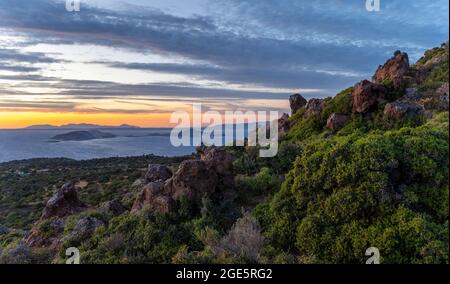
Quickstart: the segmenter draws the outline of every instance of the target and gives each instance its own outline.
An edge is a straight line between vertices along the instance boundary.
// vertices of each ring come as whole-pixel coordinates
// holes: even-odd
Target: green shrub
[[[367,134],[358,132],[345,136],[336,136],[326,140],[316,140],[306,145],[280,190],[269,203],[258,207],[255,212],[262,225],[270,246],[288,253],[295,253],[301,256],[313,257],[317,262],[328,263],[364,263],[366,257],[364,253],[369,246],[379,246],[385,263],[409,263],[448,262],[448,235],[435,232],[444,232],[448,225],[448,166],[449,162],[448,137],[448,113],[438,116],[424,126],[383,132],[377,131]]]

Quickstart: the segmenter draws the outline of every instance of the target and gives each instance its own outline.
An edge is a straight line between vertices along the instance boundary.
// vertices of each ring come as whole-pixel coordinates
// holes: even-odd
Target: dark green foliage
[[[91,238],[83,243],[80,247],[83,263],[170,263],[172,258],[184,244],[195,249],[200,245],[195,239],[192,222],[177,218],[177,216],[153,214],[149,212],[143,212],[140,214],[125,214],[112,219],[109,223],[108,227],[103,227],[97,230]]]
[[[448,262],[448,234],[443,234],[448,226],[448,128],[448,112],[438,116],[426,125],[416,128],[404,128],[394,131],[338,136],[328,140],[319,140],[309,143],[295,163],[294,168],[288,176],[280,191],[268,205],[261,206],[256,211],[272,247],[306,256],[314,256],[317,262],[332,263],[363,263],[366,259],[364,252],[370,246],[379,247],[385,263]]]

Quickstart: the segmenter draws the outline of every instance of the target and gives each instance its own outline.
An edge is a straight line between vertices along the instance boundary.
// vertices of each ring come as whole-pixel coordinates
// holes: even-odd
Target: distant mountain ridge
[[[56,130],[81,130],[102,129],[140,129],[140,127],[130,125],[126,124],[123,124],[119,126],[109,126],[81,123],[83,124],[68,124],[60,126],[55,126],[47,124],[39,125],[32,125],[24,128],[22,129],[35,130],[51,130],[55,129]]]

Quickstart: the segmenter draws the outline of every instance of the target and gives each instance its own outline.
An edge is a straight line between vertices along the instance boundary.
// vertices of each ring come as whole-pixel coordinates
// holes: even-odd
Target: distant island
[[[123,124],[119,126],[109,126],[81,123],[83,124],[68,124],[59,126],[55,126],[46,124],[42,125],[34,125],[23,128],[23,129],[30,130],[82,130],[103,129],[140,129],[140,127],[130,125],[126,124]]]
[[[63,141],[84,141],[98,139],[114,138],[117,136],[116,135],[109,133],[102,132],[98,130],[90,130],[88,131],[74,131],[67,133],[57,135],[51,138],[52,140]]]

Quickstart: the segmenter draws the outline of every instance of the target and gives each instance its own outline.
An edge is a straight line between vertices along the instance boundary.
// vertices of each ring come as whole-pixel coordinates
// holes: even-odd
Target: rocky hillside
[[[169,160],[155,157],[148,159],[127,158],[80,165],[70,161],[29,161],[0,165],[0,263],[64,263],[66,248],[76,247],[81,251],[81,263],[365,263],[367,247],[378,247],[382,263],[448,263],[449,241],[448,235],[449,127],[448,43],[429,51],[415,64],[411,65],[407,54],[398,50],[385,64],[379,66],[372,78],[362,81],[331,98],[306,100],[299,93],[290,97],[292,115],[284,114],[278,122],[281,138],[279,153],[274,159],[259,158],[257,148],[199,148],[196,156]],[[140,170],[145,164],[149,164],[145,170]]]

